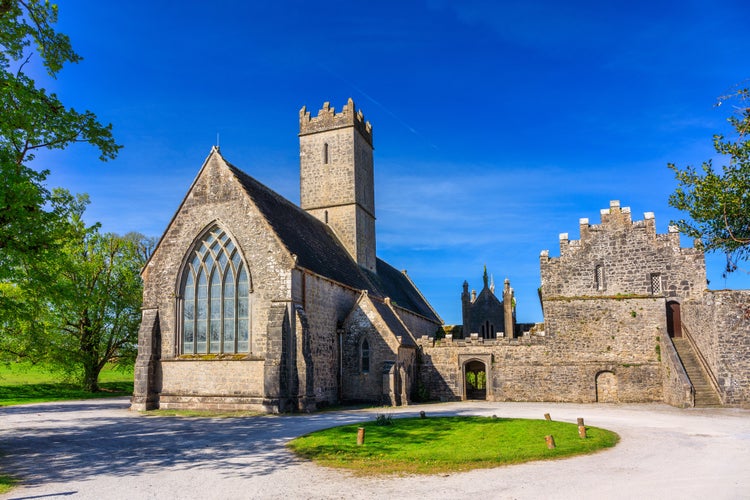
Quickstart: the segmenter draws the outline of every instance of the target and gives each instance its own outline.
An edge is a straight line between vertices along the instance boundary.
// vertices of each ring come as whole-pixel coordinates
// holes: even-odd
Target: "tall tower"
[[[350,98],[339,114],[326,101],[316,117],[311,117],[305,106],[300,111],[300,192],[301,208],[327,224],[332,228],[354,260],[361,266],[374,272],[376,267],[372,129],[370,123],[365,121],[361,111],[355,112],[354,101]]]

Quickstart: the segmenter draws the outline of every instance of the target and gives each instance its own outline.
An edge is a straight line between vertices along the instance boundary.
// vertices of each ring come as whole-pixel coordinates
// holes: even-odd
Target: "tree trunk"
[[[83,314],[81,342],[81,347],[84,371],[83,378],[83,388],[91,393],[99,391],[98,379],[101,368],[99,364],[98,347],[96,341],[96,336],[92,328],[88,313],[88,309],[86,309]]]
[[[87,359],[84,363],[84,367],[83,386],[86,391],[92,392],[98,392],[100,389],[98,383],[98,379],[100,371],[99,365],[93,360]]]

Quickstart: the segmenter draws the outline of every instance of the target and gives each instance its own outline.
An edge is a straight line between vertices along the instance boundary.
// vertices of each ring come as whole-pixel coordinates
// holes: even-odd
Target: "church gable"
[[[185,355],[213,355],[238,354],[264,357],[266,350],[265,330],[269,300],[288,299],[291,295],[289,275],[295,261],[270,228],[265,217],[245,191],[230,167],[223,159],[217,149],[213,149],[167,228],[144,271],[144,307],[159,308],[162,331],[162,357],[167,359]]]
[[[403,377],[391,380],[394,376],[394,367],[402,367],[405,359],[411,360],[416,344],[411,333],[397,315],[388,299],[381,300],[363,293],[342,325],[344,338],[343,393],[345,399],[364,401],[390,401],[396,394],[400,399],[402,390],[400,381]],[[410,392],[412,388],[406,387],[406,393]],[[413,353],[406,355],[405,350]]]

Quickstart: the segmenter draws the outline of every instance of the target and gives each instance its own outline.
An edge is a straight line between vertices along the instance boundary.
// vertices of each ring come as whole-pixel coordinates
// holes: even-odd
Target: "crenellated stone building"
[[[678,231],[671,226],[667,234],[657,234],[654,213],[646,213],[643,220],[632,221],[630,209],[612,200],[609,208],[601,210],[601,224],[591,225],[588,219],[580,219],[580,240],[571,240],[566,232],[560,235],[560,257],[551,257],[546,249],[540,256],[541,285],[540,292],[545,322],[527,330],[523,325],[521,337],[487,338],[476,333],[457,340],[448,334],[444,340],[419,339],[422,357],[420,383],[434,397],[444,400],[475,398],[503,401],[641,402],[661,400],[677,406],[732,404],[750,404],[750,291],[707,291],[704,254],[696,248],[681,248]],[[476,387],[472,380],[486,380],[486,387]],[[465,285],[461,304],[467,305],[467,289]]]
[[[721,404],[750,405],[750,291],[706,291],[704,255],[699,249],[681,247],[677,230],[658,235],[652,212],[633,222],[629,209],[614,201],[602,211],[600,225],[581,218],[579,240],[560,235],[560,257],[540,253],[542,325],[516,323],[513,290],[506,279],[500,299],[485,271],[480,295],[462,288],[463,338],[438,335],[442,321],[405,272],[400,272],[376,256],[372,129],[350,99],[338,114],[327,102],[314,118],[304,107],[300,112],[300,208],[226,161],[217,147],[211,150],[143,271],[144,293],[132,409],[164,408],[251,409],[271,412],[309,410],[340,402],[363,401],[395,405],[408,404],[413,398],[451,400],[610,402],[664,401],[677,406]]]

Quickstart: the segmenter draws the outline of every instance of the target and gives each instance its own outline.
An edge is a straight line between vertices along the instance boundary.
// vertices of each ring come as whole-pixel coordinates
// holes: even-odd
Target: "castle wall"
[[[604,296],[636,294],[651,294],[669,297],[687,297],[699,295],[706,287],[705,264],[702,251],[691,248],[680,248],[679,233],[671,230],[666,234],[656,234],[654,214],[647,213],[644,220],[632,222],[629,208],[620,208],[619,202],[614,201],[609,208],[602,211],[602,222],[598,225],[590,225],[587,219],[580,219],[580,240],[570,240],[565,233],[560,235],[560,258],[549,258],[544,251],[540,261],[543,297],[566,296]],[[661,290],[653,290],[652,275],[660,275]],[[600,267],[599,276],[596,267]]]
[[[617,383],[616,402],[657,401],[662,399],[662,369],[658,346],[666,327],[664,317],[664,298],[648,298],[634,299],[572,299],[545,302],[545,316],[553,321],[545,324],[546,336],[531,335],[512,340],[500,339],[496,340],[438,341],[420,340],[422,361],[420,380],[434,398],[445,400],[461,399],[463,392],[462,362],[472,357],[492,356],[488,373],[488,399],[498,401],[552,401],[597,402],[597,375],[603,372],[613,372]]]
[[[695,397],[692,384],[681,361],[674,345],[668,335],[663,335],[661,338],[661,347],[663,391],[663,399],[665,403],[678,407],[693,407],[695,404]]]
[[[718,384],[723,403],[750,406],[750,290],[722,290],[720,291],[706,291],[702,297],[683,302],[681,306],[683,333],[691,338]]]

